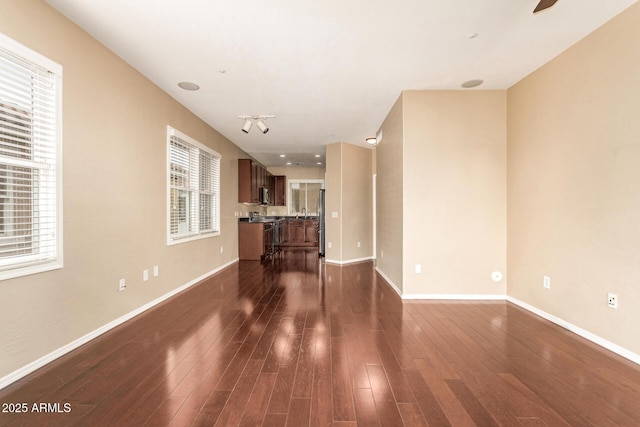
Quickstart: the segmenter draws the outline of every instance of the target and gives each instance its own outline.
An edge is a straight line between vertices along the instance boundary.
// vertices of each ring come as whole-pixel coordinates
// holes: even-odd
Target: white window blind
[[[58,65],[8,38],[3,35],[0,39],[0,279],[61,267],[60,221],[58,196],[60,182],[59,175],[61,88],[62,68]]]
[[[221,155],[173,128],[168,127],[168,174],[169,178],[168,193],[168,244],[212,236],[220,234],[220,163]]]

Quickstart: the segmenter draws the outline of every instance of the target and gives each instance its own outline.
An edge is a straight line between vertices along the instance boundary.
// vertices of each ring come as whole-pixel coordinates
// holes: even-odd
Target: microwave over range
[[[260,187],[259,191],[260,199],[260,204],[263,205],[268,205],[269,203],[269,189],[266,187]]]

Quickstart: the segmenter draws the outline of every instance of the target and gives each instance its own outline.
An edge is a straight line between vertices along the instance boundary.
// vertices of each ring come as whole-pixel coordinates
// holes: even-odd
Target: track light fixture
[[[249,133],[255,120],[256,125],[261,132],[265,134],[270,130],[266,123],[266,119],[275,118],[277,117],[274,115],[254,115],[250,116],[237,116],[244,121],[242,128],[243,133]]]
[[[266,134],[269,130],[268,126],[261,120],[258,120],[256,124],[260,131],[264,134]]]
[[[251,120],[247,119],[246,118],[243,126],[242,129],[243,132],[248,133],[249,133],[253,123]]]

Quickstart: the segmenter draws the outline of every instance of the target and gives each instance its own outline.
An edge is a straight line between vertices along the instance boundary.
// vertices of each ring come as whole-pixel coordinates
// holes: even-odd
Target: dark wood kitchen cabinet
[[[257,170],[258,166],[257,163],[249,159],[238,159],[238,202],[251,204],[254,203],[259,203],[259,196]]]
[[[283,241],[281,245],[283,247],[293,248],[297,247],[304,248],[317,247],[319,240],[318,230],[319,228],[319,222],[315,219],[287,219],[283,225]]]
[[[287,221],[289,228],[289,243],[294,244],[303,244],[305,241],[305,220],[289,220]]]
[[[275,181],[273,175],[267,171],[265,167],[250,159],[238,159],[238,203],[256,204],[260,204],[260,189],[264,187],[268,188],[271,195],[275,192]],[[271,206],[273,203],[273,195],[270,201]]]
[[[273,206],[286,206],[286,176],[281,175],[273,176],[274,185],[273,198]]]
[[[240,222],[238,225],[239,241],[239,260],[261,260],[265,257],[273,254],[274,250],[273,223],[263,223],[257,222],[253,223],[247,222]]]
[[[318,232],[319,228],[319,220],[305,220],[305,242],[315,245],[317,245],[319,241],[319,236]]]

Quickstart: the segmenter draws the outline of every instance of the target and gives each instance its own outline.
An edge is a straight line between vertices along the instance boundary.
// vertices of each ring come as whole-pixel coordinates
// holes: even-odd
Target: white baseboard
[[[380,274],[394,291],[404,300],[433,300],[437,299],[444,300],[505,300],[514,304],[569,331],[582,337],[635,363],[640,365],[640,355],[607,340],[568,322],[560,318],[521,301],[515,298],[504,295],[471,295],[449,294],[403,294],[395,284],[381,271],[376,266],[376,271]]]
[[[90,341],[131,319],[190,287],[216,273],[239,261],[237,258],[203,275],[192,280],[186,284],[179,287],[142,306],[87,334],[58,349],[1,378],[0,379],[0,389],[1,389],[19,380],[29,374]]]
[[[387,276],[377,267],[375,269],[377,273],[381,275],[390,287],[404,300],[506,300],[506,295],[468,294],[408,294],[404,293],[395,285],[391,279]]]
[[[367,257],[363,258],[341,261],[324,258],[326,263],[342,265],[356,263],[360,262],[369,261],[375,259],[374,257]]]
[[[403,300],[476,300],[480,301],[491,300],[500,300],[504,301],[506,299],[506,295],[480,294],[404,294],[401,296]]]
[[[375,270],[387,283],[402,299],[403,293],[387,275],[385,275],[376,265]]]
[[[557,325],[574,333],[596,344],[621,356],[635,363],[640,365],[640,355],[637,354],[594,334],[553,315],[528,304],[515,298],[509,296],[505,299],[510,302]]]

